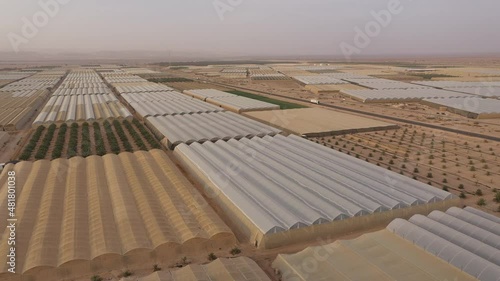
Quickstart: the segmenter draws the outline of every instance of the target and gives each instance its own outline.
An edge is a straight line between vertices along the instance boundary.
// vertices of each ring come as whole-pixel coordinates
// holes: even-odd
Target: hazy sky
[[[54,50],[121,50],[149,50],[181,52],[199,52],[223,55],[342,55],[340,44],[344,42],[359,49],[362,55],[383,54],[496,53],[500,52],[500,0],[400,0],[401,13],[392,15],[392,20],[365,46],[356,46],[354,42],[356,26],[364,30],[367,23],[374,20],[371,12],[386,10],[389,2],[398,0],[199,0],[64,0],[68,4],[60,4],[59,11],[43,25],[43,10],[38,2],[52,2],[61,0],[0,0],[0,51],[12,51],[12,38],[25,38],[18,46],[21,51]],[[33,23],[33,15],[38,15],[41,26],[32,39],[23,35],[23,17]],[[234,7],[229,3],[237,3]]]

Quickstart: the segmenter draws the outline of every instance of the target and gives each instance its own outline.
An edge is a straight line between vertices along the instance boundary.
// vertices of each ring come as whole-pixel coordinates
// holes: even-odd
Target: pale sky
[[[386,10],[389,2],[398,0],[145,0],[64,0],[68,4],[59,4],[59,10],[43,24],[32,38],[27,38],[22,34],[23,17],[32,23],[34,15],[38,14],[43,23],[43,10],[38,2],[51,2],[63,0],[0,0],[0,51],[13,51],[10,36],[26,39],[17,45],[20,51],[61,50],[65,51],[140,50],[186,52],[200,52],[209,54],[250,56],[255,55],[342,55],[340,44],[344,42],[354,47],[355,27],[363,28],[374,19],[371,13]],[[500,0],[400,0],[400,13],[392,15],[392,20],[373,37],[368,45],[358,49],[362,55],[404,54],[495,53],[500,52]],[[217,12],[215,4],[219,7],[231,7],[228,11]],[[234,7],[227,3],[237,3]]]

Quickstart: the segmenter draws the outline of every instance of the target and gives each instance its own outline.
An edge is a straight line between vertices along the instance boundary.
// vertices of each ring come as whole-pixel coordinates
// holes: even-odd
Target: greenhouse
[[[234,234],[208,205],[197,191],[162,150],[151,150],[132,153],[108,154],[104,156],[74,157],[70,159],[44,160],[7,165],[0,177],[1,206],[6,206],[8,171],[13,170],[18,178],[17,187],[17,261],[15,274],[7,272],[7,255],[0,255],[0,279],[14,281],[28,280],[39,281],[67,280],[104,271],[145,268],[157,263],[169,264],[191,255],[205,255],[219,249],[229,250],[236,242]],[[8,237],[7,212],[0,212],[2,237]],[[9,245],[2,242],[0,250],[7,253]]]
[[[427,214],[436,209],[444,210],[461,202],[457,197],[449,193],[342,153],[293,135],[286,137],[279,135],[246,139],[188,144],[181,144],[176,147],[174,153],[182,162],[186,170],[190,171],[207,189],[210,194],[221,194],[214,199],[233,224],[253,244],[262,248],[272,248],[298,242],[312,240],[318,237],[340,235],[383,225],[398,217],[409,217],[414,214]]]

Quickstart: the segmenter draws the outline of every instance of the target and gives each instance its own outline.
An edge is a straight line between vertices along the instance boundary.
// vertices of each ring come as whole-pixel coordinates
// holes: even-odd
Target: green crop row
[[[54,149],[52,153],[52,159],[60,158],[61,157],[65,141],[65,137],[67,130],[67,124],[62,124],[59,130],[57,138]]]
[[[49,126],[47,131],[42,141],[42,143],[38,149],[37,153],[35,155],[35,159],[44,159],[47,154],[56,129],[57,128],[55,124],[53,124]]]
[[[102,156],[106,154],[106,149],[105,147],[103,138],[100,130],[100,126],[99,123],[95,122],[94,124],[93,122],[94,134],[94,138],[95,142],[96,150],[97,155]]]
[[[132,152],[133,150],[133,148],[128,139],[119,121],[114,119],[113,124],[118,135],[125,149],[125,151]]]
[[[116,137],[113,132],[112,128],[109,122],[107,121],[106,121],[103,123],[107,138],[110,145],[111,149],[113,153],[118,154],[120,151],[120,149],[117,138]]]
[[[79,126],[77,123],[73,123],[71,126],[70,131],[70,138],[68,142],[68,147],[67,151],[68,157],[69,158],[76,156],[77,156],[78,148],[77,149],[78,139],[78,132]]]
[[[144,125],[140,123],[137,119],[134,119],[133,122],[134,125],[139,129],[140,133],[144,136],[146,140],[150,145],[152,149],[159,149],[162,147],[161,146],[153,135],[146,129]]]
[[[82,132],[81,153],[82,157],[87,157],[91,155],[92,154],[91,147],[90,135],[89,124],[86,122],[82,124]]]
[[[147,151],[147,148],[143,141],[141,137],[130,123],[128,120],[124,120],[123,123],[123,124],[133,138],[135,143],[139,148],[141,150]]]
[[[34,134],[32,136],[29,142],[26,146],[21,155],[19,158],[21,160],[28,160],[31,156],[42,134],[45,129],[43,126],[39,126],[41,127],[38,127]]]

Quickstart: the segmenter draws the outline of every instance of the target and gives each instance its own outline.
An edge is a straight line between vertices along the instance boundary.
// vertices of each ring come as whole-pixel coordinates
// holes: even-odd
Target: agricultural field
[[[166,77],[162,78],[148,78],[147,80],[151,82],[159,83],[180,82],[193,82],[193,80],[185,78],[179,77]]]
[[[407,125],[398,130],[376,132],[329,137],[312,138],[311,140],[331,148],[367,161],[439,188],[447,190],[464,199],[466,204],[492,212],[500,212],[500,190],[498,189],[500,181],[500,163],[497,158],[500,148],[498,143],[466,137],[457,138],[455,135],[409,125]]]
[[[236,90],[231,90],[233,91],[225,91],[232,94],[249,98],[269,103],[277,105],[279,105],[281,109],[292,109],[301,108],[305,108],[307,107],[299,104],[297,104],[283,101],[274,99],[271,98],[245,92]]]
[[[76,156],[87,157],[93,155],[97,155],[101,156],[110,153],[131,152],[143,150],[146,151],[153,149],[162,149],[159,143],[143,124],[134,119],[132,122],[125,120],[120,121],[116,120],[111,122],[107,121],[103,123],[84,123],[80,125],[76,123],[70,124],[63,124],[58,128],[54,123],[46,128],[42,126],[38,127],[32,134],[30,138],[20,153],[18,160],[30,161],[45,159],[70,158]]]
[[[224,91],[228,91],[229,89],[223,87],[205,83],[197,82],[169,82],[164,84],[175,89],[182,92],[182,91],[186,90],[205,89],[210,88],[219,90]]]

